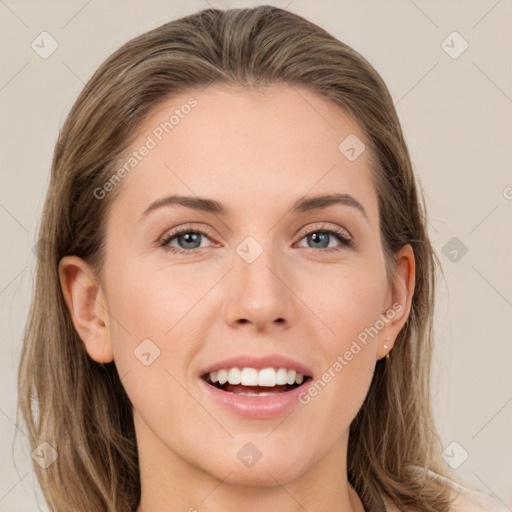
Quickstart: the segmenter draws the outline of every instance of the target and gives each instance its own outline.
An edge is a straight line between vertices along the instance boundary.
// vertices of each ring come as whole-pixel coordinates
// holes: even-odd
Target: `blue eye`
[[[312,248],[327,249],[329,253],[332,250],[339,250],[339,246],[335,247],[329,247],[329,242],[333,237],[337,239],[344,246],[349,247],[353,246],[352,240],[346,236],[345,232],[335,229],[323,229],[319,230],[317,229],[306,234],[303,238],[307,238],[308,242],[315,244]]]
[[[201,248],[201,237],[208,237],[208,234],[201,230],[192,230],[187,228],[169,234],[161,240],[160,245],[171,252],[182,253],[189,253],[200,248]],[[178,244],[183,243],[177,247],[170,245],[173,240],[177,240]]]
[[[201,229],[191,229],[189,226],[173,231],[165,236],[159,243],[161,247],[170,252],[190,255],[206,247],[201,244],[203,237],[210,239],[209,234]],[[354,246],[352,239],[348,237],[346,231],[338,228],[318,228],[301,234],[301,240],[305,239],[314,245],[306,248],[315,249],[320,249],[324,252],[338,251],[344,248]],[[329,246],[330,240],[333,236],[341,245],[334,246]],[[177,245],[170,245],[175,241]]]

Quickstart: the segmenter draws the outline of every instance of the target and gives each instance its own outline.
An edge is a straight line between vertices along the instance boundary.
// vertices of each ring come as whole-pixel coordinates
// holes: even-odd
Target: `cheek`
[[[196,349],[193,345],[194,336],[184,339],[183,329],[198,320],[193,306],[212,284],[206,283],[194,286],[186,282],[182,271],[180,276],[178,270],[162,272],[145,270],[143,266],[131,268],[124,264],[122,272],[113,272],[110,276],[109,290],[110,336],[113,346],[115,362],[124,387],[134,407],[148,423],[166,425],[170,430],[174,430],[176,422],[171,412],[178,410],[186,414],[189,409],[197,409],[188,393],[178,384],[183,382],[183,366],[190,358],[190,354]]]
[[[376,338],[368,333],[379,317],[380,311],[380,290],[376,290],[374,285],[362,285],[349,287],[346,280],[332,285],[332,294],[331,301],[326,301],[319,310],[324,312],[322,319],[334,333],[328,331],[322,336],[317,338],[318,350],[321,355],[322,366],[318,371],[315,381],[301,401],[311,410],[307,414],[315,418],[316,423],[323,426],[324,442],[334,443],[341,432],[347,430],[363,404],[372,380],[376,361]]]
[[[157,411],[161,408],[161,400],[180,408],[185,407],[183,401],[191,398],[186,394],[180,394],[180,387],[171,376],[183,382],[188,363],[201,348],[201,344],[207,335],[206,330],[208,312],[214,308],[208,293],[219,279],[211,270],[202,274],[187,272],[181,267],[146,268],[140,264],[131,268],[129,264],[124,264],[121,271],[112,272],[109,276],[109,292],[108,299],[110,318],[110,339],[113,345],[114,357],[120,376],[128,376],[123,382],[132,402],[150,410],[151,400],[158,398]],[[152,398],[148,400],[143,389],[153,390]],[[167,393],[172,388],[179,393]]]
[[[141,265],[130,268],[125,265],[122,272],[115,272],[110,276],[109,311],[114,320],[113,325],[116,338],[126,338],[128,332],[130,338],[134,343],[145,338],[165,339],[167,342],[173,329],[208,291],[214,282],[211,275],[204,278],[195,275],[191,275],[177,267],[173,269],[169,267],[163,269],[147,268]],[[125,328],[119,329],[120,325]]]
[[[309,278],[308,292],[308,305],[311,304],[311,308],[328,328],[324,337],[330,347],[342,349],[346,343],[355,338],[367,328],[375,324],[383,310],[387,288],[384,273],[377,271],[376,267],[369,266],[349,266],[341,268],[335,272],[331,270],[323,275],[317,273],[313,279]],[[305,288],[303,294],[307,293]]]
[[[322,279],[315,279],[317,293],[311,296],[312,308],[327,328],[322,329],[323,334],[317,338],[318,349],[322,356],[323,367],[319,377],[318,394],[323,396],[323,401],[330,404],[327,410],[338,410],[341,417],[354,417],[363,402],[371,382],[376,361],[376,349],[380,330],[383,325],[381,319],[387,286],[384,274],[378,270],[378,265],[356,269],[355,267],[343,269]]]

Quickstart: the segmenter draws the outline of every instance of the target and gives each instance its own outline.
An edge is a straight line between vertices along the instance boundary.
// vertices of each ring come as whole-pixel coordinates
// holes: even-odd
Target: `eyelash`
[[[326,253],[336,252],[345,248],[354,248],[353,240],[347,237],[344,230],[338,228],[328,227],[318,227],[315,229],[301,232],[299,241],[301,240],[310,234],[315,233],[331,234],[335,236],[342,245],[342,247],[339,246],[321,249],[317,249],[310,247],[308,248]],[[194,254],[204,248],[199,248],[186,250],[168,245],[172,240],[184,234],[188,233],[201,234],[211,239],[208,232],[204,230],[190,227],[184,227],[165,235],[159,242],[159,246],[172,253],[189,255]]]

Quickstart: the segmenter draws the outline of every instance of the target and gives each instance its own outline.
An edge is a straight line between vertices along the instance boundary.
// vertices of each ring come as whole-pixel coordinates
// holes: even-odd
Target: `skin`
[[[414,255],[409,245],[396,254],[396,275],[392,283],[387,282],[379,228],[378,198],[371,181],[367,150],[351,162],[337,148],[352,133],[368,146],[359,125],[333,104],[309,92],[283,85],[256,91],[239,90],[217,85],[193,93],[199,104],[125,178],[107,219],[105,267],[99,277],[77,256],[64,257],[59,266],[63,292],[77,330],[91,358],[101,363],[114,360],[133,407],[141,470],[142,498],[137,512],[192,511],[222,512],[276,510],[291,512],[303,507],[310,512],[333,510],[360,512],[364,507],[347,481],[346,461],[349,426],[361,406],[368,391],[376,361],[388,354],[409,313],[414,286]],[[244,419],[218,406],[199,388],[198,372],[208,364],[236,354],[285,354],[308,365],[316,380],[348,349],[360,333],[396,304],[402,308],[307,405],[298,404],[290,415],[275,419]],[[231,210],[228,215],[213,214],[176,205],[159,208],[144,217],[143,212],[155,200],[171,194],[195,195],[217,200]],[[364,206],[368,219],[356,208],[339,204],[302,213],[290,213],[292,204],[301,197],[335,192],[350,194]],[[169,99],[144,120],[132,149],[140,148],[153,129],[185,103],[192,93]],[[208,232],[195,245],[176,237],[169,244],[191,254],[174,254],[157,244],[171,229],[191,224]],[[324,244],[339,250],[329,252],[306,234],[338,226],[353,239],[354,247],[346,247],[331,234]],[[161,354],[147,367],[132,353],[143,339],[150,338]],[[235,250],[248,235],[254,238],[264,251],[249,264]],[[249,469],[235,455],[247,441],[255,444],[264,456]]]

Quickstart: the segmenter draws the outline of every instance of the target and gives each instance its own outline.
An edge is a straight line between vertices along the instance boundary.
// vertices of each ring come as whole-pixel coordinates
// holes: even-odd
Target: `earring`
[[[390,347],[386,344],[384,344],[384,348],[386,349],[390,349]],[[390,357],[390,352],[388,352],[387,356],[386,354],[386,359],[389,359]],[[390,340],[385,340],[388,341]]]

